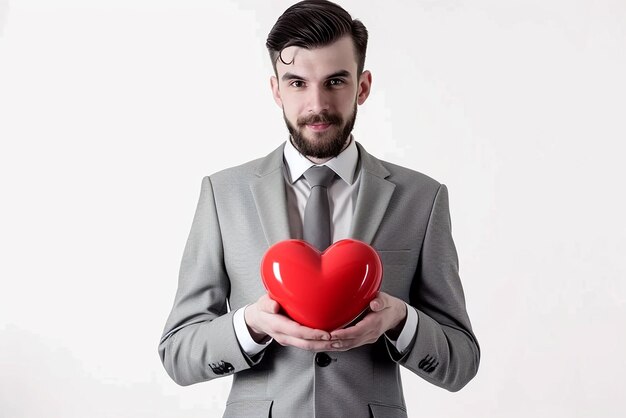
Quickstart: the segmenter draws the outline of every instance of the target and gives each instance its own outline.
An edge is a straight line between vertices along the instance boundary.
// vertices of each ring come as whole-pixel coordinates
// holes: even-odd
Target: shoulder
[[[258,168],[263,158],[259,158],[236,166],[227,168],[214,173],[208,176],[212,183],[236,183],[249,181],[250,178],[256,177],[256,173],[258,172]]]

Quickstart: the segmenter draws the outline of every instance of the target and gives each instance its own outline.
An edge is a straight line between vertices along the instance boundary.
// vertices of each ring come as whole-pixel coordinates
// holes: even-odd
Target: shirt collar
[[[355,179],[355,173],[358,162],[358,150],[352,135],[349,136],[350,143],[339,155],[322,164],[327,166],[333,170],[338,176],[348,184],[352,184]],[[291,184],[295,183],[303,174],[308,169],[316,164],[311,161],[301,154],[288,139],[284,148],[284,160],[288,169],[289,180]]]

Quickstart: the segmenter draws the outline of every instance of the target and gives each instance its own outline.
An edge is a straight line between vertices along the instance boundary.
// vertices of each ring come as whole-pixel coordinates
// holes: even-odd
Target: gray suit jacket
[[[178,385],[187,385],[235,374],[224,417],[270,417],[278,418],[309,417],[407,417],[399,366],[404,366],[427,381],[451,391],[460,390],[477,372],[481,353],[466,311],[463,291],[458,273],[458,258],[452,238],[447,189],[444,185],[418,172],[379,160],[369,154],[357,143],[360,159],[361,180],[350,237],[369,243],[380,253],[384,271],[381,290],[406,301],[417,311],[419,320],[417,332],[407,351],[401,356],[383,336],[375,343],[344,352],[315,353],[273,343],[252,359],[242,352],[235,335],[232,316],[235,310],[257,300],[265,291],[260,278],[260,261],[266,250],[274,243],[291,237],[288,224],[283,166],[283,144],[267,156],[204,178],[197,208],[182,259],[176,296],[158,347],[159,355],[168,374]]]

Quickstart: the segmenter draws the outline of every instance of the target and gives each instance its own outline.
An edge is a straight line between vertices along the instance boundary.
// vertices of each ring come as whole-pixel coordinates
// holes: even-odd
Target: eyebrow
[[[292,80],[301,80],[308,81],[306,78],[293,73],[287,72],[281,77],[281,80],[285,81]],[[350,73],[346,70],[340,70],[325,77],[325,79],[337,78],[338,77],[350,78]]]

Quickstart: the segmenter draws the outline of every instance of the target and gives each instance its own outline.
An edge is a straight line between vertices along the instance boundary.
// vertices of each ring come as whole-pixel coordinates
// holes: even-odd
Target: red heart
[[[376,251],[370,245],[349,238],[335,243],[322,253],[305,241],[297,240],[288,240],[279,242],[268,249],[261,262],[261,273],[264,285],[270,297],[279,303],[284,310],[294,321],[311,328],[331,331],[349,324],[367,308],[370,301],[376,296],[382,282],[382,264]]]

